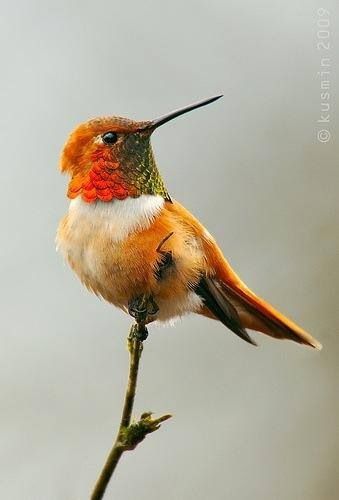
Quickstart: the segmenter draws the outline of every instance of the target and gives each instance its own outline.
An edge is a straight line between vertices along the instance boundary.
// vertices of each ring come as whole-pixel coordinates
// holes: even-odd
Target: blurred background
[[[0,498],[15,500],[86,500],[114,438],[120,416],[128,362],[125,340],[131,319],[86,292],[55,251],[55,228],[69,205],[65,195],[67,180],[58,173],[59,152],[73,126],[94,116],[113,114],[147,120],[191,102],[223,91],[224,99],[163,126],[152,138],[156,156],[171,195],[185,204],[208,227],[241,277],[255,290],[311,332],[325,345],[321,352],[254,334],[261,347],[253,348],[215,322],[189,316],[172,328],[152,328],[144,350],[135,411],[173,412],[174,418],[132,452],[124,455],[105,498],[127,500],[208,500],[336,500],[339,486],[339,361],[339,273],[338,124],[335,103],[338,8],[335,1],[237,0],[116,2],[112,1],[38,1],[3,3],[1,15],[1,204],[2,224],[1,231],[0,440]],[[330,124],[321,125],[321,79],[330,80]],[[331,48],[317,47],[319,20],[330,18]],[[322,56],[332,58],[329,78],[320,75]],[[326,144],[316,137],[325,128],[332,137]]]

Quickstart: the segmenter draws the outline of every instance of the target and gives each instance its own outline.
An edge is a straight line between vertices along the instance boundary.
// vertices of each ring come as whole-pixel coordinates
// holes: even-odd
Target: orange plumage
[[[198,220],[181,205],[170,198],[157,169],[150,143],[150,136],[154,129],[178,115],[212,101],[213,99],[174,112],[162,118],[148,122],[136,122],[116,117],[93,120],[77,128],[71,135],[63,151],[60,168],[71,175],[68,196],[72,200],[69,212],[60,224],[57,239],[59,247],[82,282],[93,292],[133,315],[139,311],[140,297],[147,297],[146,324],[155,320],[164,321],[192,312],[217,319],[246,341],[253,343],[245,328],[263,332],[273,337],[289,339],[318,348],[322,347],[317,340],[248,289],[232,269],[215,241]]]

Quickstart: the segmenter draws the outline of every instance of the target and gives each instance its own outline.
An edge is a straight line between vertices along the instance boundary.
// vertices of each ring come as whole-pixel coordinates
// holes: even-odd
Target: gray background
[[[107,499],[326,500],[337,500],[339,483],[338,376],[339,334],[338,131],[334,103],[336,66],[332,68],[332,141],[321,145],[316,137],[320,112],[319,53],[316,48],[317,8],[331,8],[332,62],[337,52],[335,25],[339,24],[334,1],[234,1],[52,2],[3,2],[1,13],[1,285],[0,390],[1,397],[0,498],[15,500],[79,500],[86,499],[114,437],[120,413],[127,366],[125,338],[131,320],[85,291],[53,249],[57,222],[67,209],[66,181],[57,170],[59,153],[68,133],[79,122],[101,114],[116,114],[138,119],[150,119],[174,108],[222,91],[226,96],[219,102],[174,121],[154,134],[153,145],[170,193],[198,216],[215,235],[236,270],[251,287],[312,332],[325,346],[321,352],[255,335],[261,346],[258,350],[244,343],[216,322],[189,316],[173,328],[153,329],[144,351],[136,411],[174,412],[175,418],[123,459],[107,494]]]

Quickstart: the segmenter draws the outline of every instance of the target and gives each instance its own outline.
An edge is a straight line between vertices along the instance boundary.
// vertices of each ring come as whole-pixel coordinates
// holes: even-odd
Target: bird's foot
[[[141,341],[145,341],[148,335],[148,331],[145,325],[153,319],[149,317],[155,316],[159,309],[159,308],[155,302],[153,296],[142,295],[133,299],[129,302],[128,309],[129,314],[135,319],[136,323],[132,329],[131,336]]]
[[[154,316],[158,312],[159,308],[155,302],[153,296],[141,295],[131,300],[128,305],[128,311],[131,316],[135,319],[137,323],[144,323],[148,322],[149,316]]]

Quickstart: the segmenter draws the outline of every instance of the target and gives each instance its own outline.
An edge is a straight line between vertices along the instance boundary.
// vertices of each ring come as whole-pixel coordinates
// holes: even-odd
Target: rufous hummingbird
[[[100,297],[129,313],[143,326],[138,332],[142,340],[147,336],[147,324],[156,320],[162,322],[191,313],[196,313],[219,321],[247,342],[256,345],[245,329],[255,330],[277,338],[285,338],[320,349],[322,345],[308,333],[256,295],[244,284],[233,270],[212,236],[192,214],[170,196],[157,167],[150,140],[152,134],[158,127],[183,114],[223,97],[219,95],[177,110],[152,121],[135,121],[125,118],[113,116],[93,119],[78,126],[70,135],[62,151],[60,169],[71,176],[67,195],[71,200],[68,214],[61,220],[57,235],[57,244],[72,268],[86,287]]]

